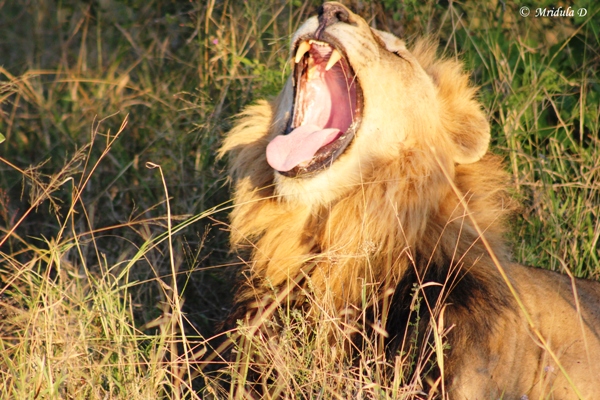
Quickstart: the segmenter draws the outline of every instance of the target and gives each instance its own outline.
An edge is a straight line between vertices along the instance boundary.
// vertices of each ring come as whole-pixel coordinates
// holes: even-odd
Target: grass
[[[222,136],[232,124],[231,117],[252,101],[275,94],[289,74],[287,40],[305,18],[314,12],[316,3],[248,0],[243,2],[189,1],[43,1],[0,2],[0,133],[4,138],[0,151],[0,398],[103,398],[136,399],[159,398],[244,397],[245,371],[261,361],[283,377],[271,390],[281,396],[305,398],[413,398],[419,382],[408,379],[418,357],[384,361],[377,343],[366,349],[357,365],[344,358],[349,328],[332,318],[326,304],[310,319],[295,311],[274,309],[282,328],[278,346],[241,326],[258,357],[229,364],[231,391],[225,393],[199,366],[206,351],[204,339],[217,334],[217,323],[228,311],[237,268],[227,248],[228,189],[222,163],[214,158]],[[523,18],[518,14],[521,4],[422,4],[382,0],[354,3],[376,28],[392,31],[409,39],[422,34],[438,35],[444,54],[463,58],[481,92],[480,96],[493,127],[493,151],[503,155],[514,178],[514,194],[522,200],[523,211],[513,222],[514,257],[522,263],[558,270],[568,267],[574,275],[596,279],[600,276],[599,244],[600,232],[600,53],[600,10],[593,0],[577,3],[589,12],[585,18]],[[539,1],[530,8],[551,6]]]

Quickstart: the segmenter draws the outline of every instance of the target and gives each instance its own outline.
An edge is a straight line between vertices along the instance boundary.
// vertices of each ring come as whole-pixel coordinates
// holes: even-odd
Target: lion
[[[432,40],[418,40],[410,50],[402,39],[370,27],[365,20],[337,2],[326,3],[296,31],[291,41],[292,73],[276,100],[248,106],[224,140],[220,155],[228,154],[234,206],[230,218],[232,247],[245,255],[251,281],[240,290],[233,318],[242,318],[252,308],[247,304],[273,288],[283,294],[303,276],[317,296],[328,297],[338,310],[364,307],[364,287],[376,288],[377,301],[389,300],[385,329],[387,354],[391,357],[407,349],[406,335],[417,329],[418,346],[433,346],[433,339],[415,319],[428,322],[444,330],[443,362],[422,381],[443,383],[444,395],[451,399],[528,398],[597,398],[600,384],[600,283],[512,263],[510,247],[506,242],[507,222],[517,207],[510,195],[510,181],[500,158],[488,153],[491,128],[460,61],[438,58]],[[414,300],[421,295],[424,306],[415,311]]]

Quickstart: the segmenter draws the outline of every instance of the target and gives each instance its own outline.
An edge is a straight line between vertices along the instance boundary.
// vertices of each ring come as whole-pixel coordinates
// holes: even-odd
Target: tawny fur
[[[401,336],[406,330],[413,285],[436,281],[445,287],[422,292],[428,300],[446,305],[445,326],[454,326],[446,338],[450,346],[443,376],[449,398],[483,399],[503,395],[508,398],[548,396],[552,398],[595,398],[600,383],[600,371],[596,361],[600,355],[599,331],[600,291],[597,284],[576,280],[582,310],[578,317],[571,282],[566,276],[512,264],[509,248],[505,242],[507,219],[516,208],[509,194],[509,180],[499,157],[487,153],[489,126],[460,61],[436,58],[436,47],[429,41],[418,41],[409,52],[401,41],[388,34],[369,29],[364,20],[350,12],[350,23],[338,22],[325,30],[344,47],[365,97],[363,121],[352,144],[328,170],[315,178],[287,178],[279,175],[267,164],[265,149],[270,140],[282,132],[290,113],[292,88],[289,82],[275,102],[262,101],[247,108],[225,140],[220,153],[229,155],[235,209],[231,214],[231,244],[246,256],[253,280],[252,287],[239,292],[240,304],[257,293],[283,288],[294,278],[308,273],[314,293],[331,299],[338,309],[363,306],[364,286],[375,287],[375,293],[395,288],[387,329],[391,335],[388,344],[392,351],[402,350]],[[535,325],[558,356],[569,378],[565,377],[538,340],[490,256],[490,251],[496,256]],[[315,17],[304,24],[294,38],[315,30],[319,22]],[[484,247],[473,221],[482,229],[490,248]],[[401,85],[401,90],[386,92],[385,86]],[[453,190],[447,174],[460,193]]]

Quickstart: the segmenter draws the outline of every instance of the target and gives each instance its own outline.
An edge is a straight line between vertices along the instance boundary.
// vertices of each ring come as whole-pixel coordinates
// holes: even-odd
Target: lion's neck
[[[301,276],[308,276],[314,289],[335,299],[338,308],[347,305],[360,306],[364,299],[364,287],[376,288],[372,295],[377,295],[384,288],[395,288],[408,271],[415,271],[424,277],[430,268],[448,275],[448,279],[456,279],[456,271],[466,271],[470,274],[490,274],[493,267],[473,225],[472,218],[476,219],[499,258],[506,261],[508,253],[504,247],[502,214],[509,210],[502,204],[504,185],[495,191],[476,192],[472,181],[478,179],[479,170],[465,166],[458,167],[455,174],[456,184],[464,193],[469,206],[469,212],[465,211],[443,176],[436,172],[436,164],[424,165],[422,161],[411,163],[411,155],[405,155],[401,164],[388,166],[385,170],[376,171],[377,179],[373,176],[365,184],[334,202],[318,207],[308,207],[274,198],[258,198],[239,206],[233,220],[233,227],[239,237],[252,243],[252,269],[265,279],[268,287],[279,287]],[[498,175],[497,180],[503,180],[505,175]],[[487,180],[494,172],[488,172]]]

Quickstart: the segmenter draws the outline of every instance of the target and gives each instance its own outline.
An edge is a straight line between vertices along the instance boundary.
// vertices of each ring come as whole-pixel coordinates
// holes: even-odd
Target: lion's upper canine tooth
[[[310,44],[306,41],[302,41],[299,46],[297,52],[295,56],[295,63],[299,63],[302,58],[306,52],[310,50]]]
[[[329,71],[342,57],[341,53],[336,49],[334,49],[325,68],[325,71]]]

